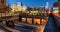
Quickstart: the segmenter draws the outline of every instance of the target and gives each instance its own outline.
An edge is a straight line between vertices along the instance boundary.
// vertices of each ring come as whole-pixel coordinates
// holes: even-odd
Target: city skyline
[[[37,8],[43,5],[44,6],[46,6],[47,1],[48,2],[50,9],[53,5],[53,3],[59,1],[57,0],[7,0],[7,5],[9,2],[9,5],[16,4],[19,2],[22,2],[23,6],[24,4],[28,6],[28,7],[32,7],[33,6]]]

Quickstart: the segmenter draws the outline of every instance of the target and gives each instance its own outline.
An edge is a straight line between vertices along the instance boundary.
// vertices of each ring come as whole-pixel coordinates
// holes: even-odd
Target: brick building
[[[6,0],[0,0],[0,12],[4,12],[2,11],[6,10]]]

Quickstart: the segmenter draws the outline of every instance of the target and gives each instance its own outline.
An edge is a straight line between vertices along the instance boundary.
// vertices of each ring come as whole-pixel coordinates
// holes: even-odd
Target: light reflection
[[[46,19],[42,19],[41,25],[42,24],[43,26],[46,22]]]
[[[27,18],[27,23],[32,24],[32,18]]]
[[[22,22],[26,22],[26,18],[24,16],[22,19]]]
[[[37,24],[35,23],[40,24],[40,19],[38,19],[34,18],[34,24]]]

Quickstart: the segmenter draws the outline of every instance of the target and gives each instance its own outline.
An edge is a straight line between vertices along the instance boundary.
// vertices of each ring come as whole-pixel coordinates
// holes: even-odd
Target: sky
[[[19,2],[23,2],[21,3],[24,4],[28,6],[28,7],[32,7],[33,6],[37,8],[41,6],[41,5],[46,6],[46,2],[50,3],[49,4],[49,7],[52,7],[54,2],[57,2],[59,0],[7,0],[7,5],[9,2],[9,5],[16,4]]]

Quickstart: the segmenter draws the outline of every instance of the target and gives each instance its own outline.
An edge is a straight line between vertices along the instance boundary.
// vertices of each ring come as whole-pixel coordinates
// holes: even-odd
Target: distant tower
[[[46,12],[50,12],[51,11],[49,6],[49,2],[46,2],[45,11]]]
[[[24,3],[23,8],[24,12],[27,8],[27,7]]]
[[[18,2],[19,7],[20,6],[24,6],[22,4],[22,2]]]
[[[0,9],[2,9],[6,8],[6,0],[0,0]]]
[[[49,8],[49,2],[46,2],[46,7],[44,8]]]

